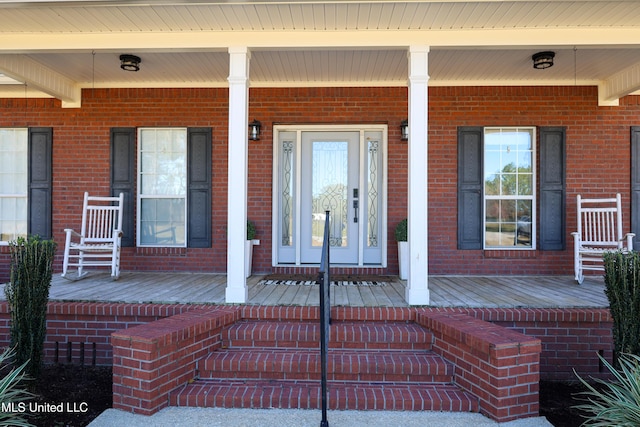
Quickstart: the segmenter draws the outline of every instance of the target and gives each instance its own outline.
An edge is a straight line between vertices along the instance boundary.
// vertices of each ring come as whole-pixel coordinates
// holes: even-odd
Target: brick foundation
[[[130,328],[179,314],[200,307],[195,305],[177,304],[129,304],[107,303],[67,302],[50,302],[48,306],[47,321],[47,333],[44,345],[44,363],[52,363],[56,362],[78,364],[82,363],[91,364],[102,365],[112,365],[113,355],[111,343],[111,335],[114,331]],[[6,346],[10,344],[9,328],[10,322],[8,304],[4,301],[0,301],[0,346]],[[95,359],[93,355],[93,349],[95,345]],[[79,352],[84,348],[84,356]]]

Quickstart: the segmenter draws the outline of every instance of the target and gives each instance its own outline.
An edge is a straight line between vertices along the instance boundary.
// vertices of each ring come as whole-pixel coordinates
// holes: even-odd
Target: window
[[[138,203],[137,246],[167,246],[186,247],[187,165],[187,128],[140,128],[138,139]]]
[[[6,129],[0,129],[0,242],[5,243],[14,240],[18,237],[27,237],[28,212],[27,210],[28,188],[28,129],[24,128]]]
[[[457,244],[457,248],[463,250],[500,249],[511,249],[566,250],[565,230],[566,204],[566,158],[565,154],[566,132],[565,127],[540,127],[536,130],[532,127],[504,128],[465,127],[458,127]],[[536,175],[536,132],[539,137],[539,176]],[[494,233],[491,239],[485,239],[488,232]]]
[[[511,249],[516,248],[535,249],[535,132],[535,128],[484,128],[484,135],[484,239],[484,248],[489,249]]]

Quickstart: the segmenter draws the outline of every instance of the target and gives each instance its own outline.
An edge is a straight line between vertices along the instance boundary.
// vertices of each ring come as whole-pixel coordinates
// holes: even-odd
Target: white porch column
[[[245,273],[245,251],[247,212],[248,148],[248,105],[249,83],[249,66],[250,54],[247,47],[229,47],[230,60],[229,89],[228,157],[228,208],[227,231],[227,284],[225,298],[227,303],[246,303],[248,296]]]
[[[408,225],[409,235],[408,239],[410,263],[405,298],[409,305],[428,305],[430,301],[428,285],[428,249],[427,190],[428,124],[428,62],[429,46],[410,46],[408,55],[409,59],[409,109],[408,170]]]

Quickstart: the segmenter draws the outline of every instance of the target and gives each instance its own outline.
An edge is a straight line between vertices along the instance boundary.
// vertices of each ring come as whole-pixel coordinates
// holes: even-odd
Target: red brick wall
[[[493,323],[540,339],[544,350],[541,355],[541,379],[569,381],[576,380],[574,370],[585,378],[609,378],[608,372],[598,357],[599,353],[609,361],[613,361],[613,341],[612,332],[613,322],[608,309],[523,309],[500,312],[488,309],[476,310],[474,315],[480,316]]]
[[[93,349],[95,345],[95,365],[113,365],[113,353],[111,343],[111,334],[115,331],[149,323],[164,318],[202,307],[197,305],[175,304],[128,304],[106,303],[74,303],[50,302],[47,311],[47,333],[44,345],[44,363],[53,363],[57,361],[63,363],[81,364],[84,359],[84,364],[93,364]],[[10,346],[10,317],[8,304],[4,300],[0,304],[0,347]],[[79,353],[84,346],[84,355]]]
[[[222,346],[221,330],[226,326],[239,320],[240,307],[224,307],[216,309],[208,308],[196,309],[151,323],[116,332],[112,335],[113,353],[113,408],[149,416],[169,405],[168,393],[196,378],[199,361]]]
[[[613,341],[612,332],[613,322],[608,309],[598,308],[523,308],[515,309],[483,308],[442,308],[444,312],[462,313],[521,333],[541,340],[542,350],[540,357],[540,376],[542,380],[576,381],[574,370],[583,377],[608,378],[608,374],[598,357],[599,353],[609,361],[613,361]]]
[[[539,339],[527,336],[512,330],[508,330],[462,313],[424,309],[417,312],[416,321],[432,331],[435,339],[433,347],[436,352],[455,365],[455,383],[476,396],[480,402],[480,412],[499,422],[505,422],[520,418],[537,416],[539,409],[539,393],[541,343]]]
[[[630,216],[630,127],[640,124],[640,107],[637,96],[623,98],[619,107],[598,107],[596,87],[434,87],[430,89],[429,112],[429,269],[432,274],[571,274],[573,268],[570,233],[575,227],[575,195],[582,194],[588,196],[622,193],[627,228]],[[180,250],[123,248],[122,270],[208,271],[221,272],[226,271],[226,207],[228,103],[226,89],[97,89],[83,91],[82,109],[61,109],[59,101],[50,99],[0,99],[0,126],[52,126],[54,133],[54,216],[53,220],[54,238],[61,243],[63,228],[79,225],[82,191],[107,194],[109,190],[109,128],[129,126],[205,126],[213,128],[213,184],[212,211],[213,248]],[[456,246],[456,134],[458,126],[567,126],[567,251],[457,251]],[[399,139],[399,124],[407,115],[407,88],[255,88],[250,91],[249,117],[259,119],[263,125],[262,140],[249,143],[249,218],[256,222],[261,245],[254,247],[254,272],[271,272],[272,128],[277,123],[386,123],[389,127],[388,225],[388,267],[382,274],[397,273],[397,256],[393,233],[394,225],[407,214],[407,144]],[[7,249],[0,247],[0,281],[7,280],[9,271]],[[55,268],[61,269],[61,259],[58,255]]]

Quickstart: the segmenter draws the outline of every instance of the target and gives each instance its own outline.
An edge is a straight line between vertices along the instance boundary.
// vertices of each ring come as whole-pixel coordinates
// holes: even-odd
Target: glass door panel
[[[301,231],[301,263],[318,263],[320,259],[320,252],[323,242],[326,211],[330,211],[330,245],[332,249],[332,263],[343,264],[353,264],[358,262],[358,228],[359,195],[358,190],[359,148],[359,132],[305,132],[302,136],[302,175],[301,214],[302,218]]]

